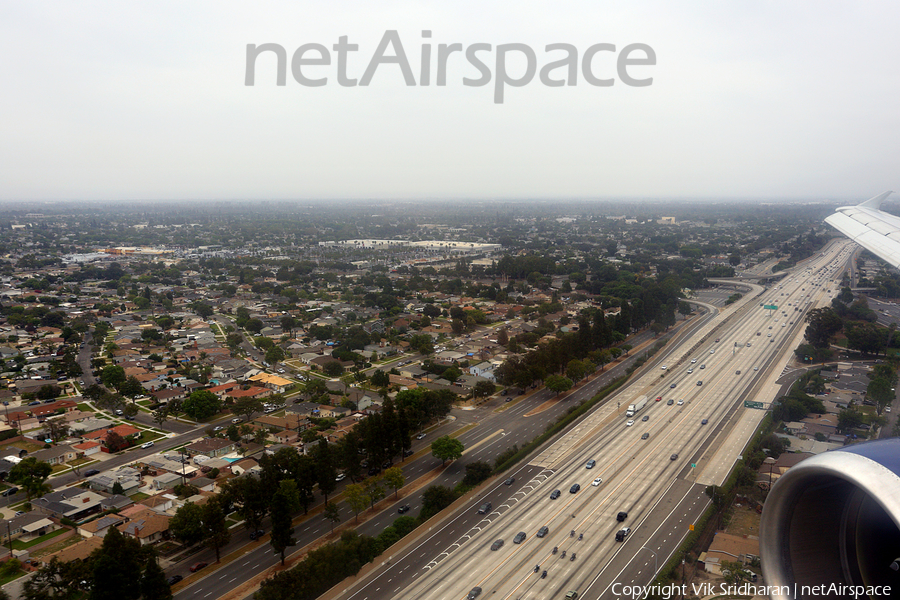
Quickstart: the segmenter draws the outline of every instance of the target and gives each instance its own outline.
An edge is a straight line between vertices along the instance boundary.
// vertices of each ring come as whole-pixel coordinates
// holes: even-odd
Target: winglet
[[[887,191],[862,203],[857,206],[866,207],[876,209],[880,209],[881,204],[887,197],[893,193],[893,191]]]

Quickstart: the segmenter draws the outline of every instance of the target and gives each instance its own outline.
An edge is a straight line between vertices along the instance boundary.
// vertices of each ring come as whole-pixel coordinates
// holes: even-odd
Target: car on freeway
[[[585,464],[586,469],[591,469],[595,466],[596,462],[594,459],[591,459],[587,461],[586,466]]]
[[[677,406],[678,404],[679,406],[684,404],[684,400],[683,399],[679,399],[677,402]]]
[[[662,397],[660,396],[658,396],[655,401],[658,402],[662,400]]]
[[[571,485],[569,492],[573,494],[578,492],[580,489],[580,484],[576,484],[578,483]]]
[[[626,527],[621,529],[616,533],[615,538],[616,542],[621,542],[625,540],[630,533],[631,530],[630,527]]]
[[[411,508],[409,504],[406,504],[399,507],[398,508],[398,512],[399,514],[403,514],[410,511]]]
[[[491,510],[492,506],[491,502],[486,502],[480,506],[478,510],[478,514],[485,514]]]
[[[644,415],[641,420],[643,421],[641,422],[645,422],[649,420],[649,415]]]
[[[490,548],[492,551],[496,551],[500,549],[504,544],[504,540],[502,539],[496,539],[492,544]]]
[[[558,499],[561,493],[559,489],[555,489],[550,495],[550,499],[553,500]]]
[[[675,453],[671,455],[670,458],[671,461],[674,461],[678,459],[678,455],[679,454]]]
[[[633,426],[634,422],[634,420],[629,420],[626,422],[626,426],[629,427]]]
[[[673,405],[674,403],[674,399],[669,399],[666,404],[669,406]]]
[[[628,513],[624,511],[620,511],[617,515],[617,521],[621,522],[628,518]]]
[[[518,544],[522,543],[526,538],[527,537],[525,532],[520,532],[518,533],[517,533],[513,540],[513,543]]]
[[[546,526],[542,526],[538,531],[536,534],[537,537],[542,538],[546,536],[549,532],[549,528]]]
[[[674,383],[673,382],[670,386],[670,389],[672,389],[676,388],[676,384]]]
[[[515,479],[514,477],[508,477],[504,482],[505,485],[511,485],[514,483]]]
[[[208,566],[208,563],[204,562],[201,561],[194,564],[190,567],[190,571],[193,573],[198,571],[207,566]]]
[[[483,588],[479,587],[474,587],[469,593],[467,597],[467,600],[473,600],[478,597],[481,593]]]
[[[704,419],[701,421],[701,425],[705,425],[708,424],[708,419]]]
[[[649,433],[645,432],[646,433],[642,434],[641,439],[644,440],[649,439]]]
[[[696,359],[692,359],[691,362],[691,364],[695,364],[697,361]]]
[[[705,364],[701,364],[700,367],[700,369],[705,369]]]
[[[592,483],[592,486],[599,486],[602,482],[602,478],[600,477],[598,477],[594,479]]]
[[[740,370],[736,370],[735,373],[736,375],[740,375],[741,373],[741,371]]]
[[[666,370],[667,368],[667,366],[666,365],[662,365],[661,368],[661,370]]]
[[[565,596],[565,600],[577,600],[578,596],[578,592],[573,590],[569,590]]]
[[[688,374],[692,374],[693,373],[693,369],[691,368],[692,369],[688,369],[687,372]]]
[[[703,383],[702,380],[698,380],[696,385],[698,386],[702,386]]]
[[[758,367],[756,366],[754,366],[753,369],[754,371],[758,371]]]

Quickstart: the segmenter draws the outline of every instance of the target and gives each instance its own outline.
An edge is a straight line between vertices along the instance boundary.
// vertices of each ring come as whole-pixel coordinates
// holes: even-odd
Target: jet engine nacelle
[[[862,443],[811,457],[793,467],[777,480],[766,500],[760,530],[761,561],[765,584],[770,590],[784,586],[793,592],[789,594],[771,593],[772,600],[793,600],[795,588],[798,598],[853,598],[853,590],[878,586],[891,586],[885,597],[883,587],[874,598],[900,597],[900,439],[891,439]],[[826,590],[832,583],[839,592],[828,594],[802,594],[803,586],[826,586],[817,589]]]

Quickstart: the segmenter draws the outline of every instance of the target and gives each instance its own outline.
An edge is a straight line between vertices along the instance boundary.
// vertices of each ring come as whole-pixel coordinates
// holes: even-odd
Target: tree
[[[285,561],[285,552],[287,548],[296,544],[293,534],[292,513],[299,509],[299,494],[295,480],[289,479],[280,481],[279,488],[273,496],[271,504],[271,515],[272,531],[270,539],[270,543],[275,551],[281,555],[282,567]]]
[[[56,442],[66,438],[69,434],[70,429],[64,417],[56,417],[47,420],[45,425],[47,429],[47,434],[49,438]]]
[[[154,557],[148,560],[143,572],[140,585],[142,600],[171,600],[173,596],[172,592],[167,580],[165,573]]]
[[[323,372],[331,377],[338,377],[344,372],[344,368],[339,361],[335,360],[324,363],[322,368]]]
[[[545,380],[545,386],[552,391],[556,392],[558,395],[572,388],[573,384],[572,380],[566,377],[558,375],[550,375]]]
[[[323,512],[323,517],[331,522],[331,533],[333,533],[334,527],[336,523],[340,522],[340,517],[338,505],[335,503],[331,503],[325,505]]]
[[[109,431],[106,437],[105,444],[110,452],[115,453],[128,447],[129,443],[128,441],[115,431]]]
[[[894,400],[894,393],[891,388],[892,383],[889,379],[882,377],[878,377],[871,380],[867,388],[867,396],[882,408]]]
[[[168,420],[169,416],[169,412],[168,407],[164,405],[153,412],[152,415],[153,420],[157,423],[159,427],[162,427],[164,423]]]
[[[816,308],[808,311],[806,319],[808,324],[805,334],[805,337],[811,345],[817,348],[825,348],[829,346],[832,337],[843,328],[843,324],[841,318],[836,314],[832,308]]]
[[[124,495],[124,489],[120,482],[116,481],[113,486],[111,490],[112,494],[117,495]]]
[[[52,467],[49,463],[38,460],[32,456],[24,459],[10,469],[8,480],[19,485],[26,491],[28,503],[35,497],[39,497],[53,489],[46,482],[52,471]]]
[[[136,538],[124,536],[116,527],[108,527],[101,546],[93,557],[93,567],[92,588],[90,594],[91,600],[137,600],[141,593],[141,567],[147,556]]]
[[[849,433],[850,430],[859,426],[865,421],[863,415],[860,411],[853,409],[844,409],[839,412],[838,417],[837,430],[843,433]]]
[[[364,485],[359,484],[349,484],[344,489],[344,497],[350,509],[354,511],[358,523],[358,514],[370,503],[368,497],[365,493]]]
[[[480,461],[476,461],[466,465],[466,474],[463,480],[463,484],[469,486],[475,486],[488,478],[492,474],[493,469],[489,463]]]
[[[495,393],[496,389],[495,384],[490,381],[478,381],[473,388],[472,394],[476,398],[481,398],[488,397]]]
[[[136,397],[144,394],[145,391],[139,380],[135,376],[130,376],[120,385],[119,393],[124,396],[130,398],[134,402]]]
[[[447,436],[443,436],[433,441],[431,445],[432,455],[442,460],[442,467],[446,461],[461,458],[465,446],[457,439]]]
[[[86,585],[82,585],[83,581],[90,581],[92,577],[92,571],[89,565],[90,560],[82,561],[61,562],[57,557],[53,557],[29,578],[25,578],[22,596],[25,600],[74,600],[83,596],[88,590]],[[5,564],[14,565],[20,561],[16,559],[9,559]]]
[[[380,369],[376,369],[372,374],[371,379],[371,384],[378,388],[386,387],[390,384],[389,375]]]
[[[222,487],[222,497],[230,504],[235,504],[237,512],[244,521],[246,526],[254,532],[261,527],[262,521],[269,510],[271,497],[277,482],[268,478],[246,477],[237,477],[228,480]]]
[[[221,411],[221,400],[213,393],[206,390],[195,390],[184,402],[182,408],[190,417],[196,420],[202,420],[210,417]]]
[[[231,409],[234,414],[241,415],[243,416],[245,421],[250,421],[254,413],[261,412],[263,411],[263,401],[257,398],[243,397],[236,400],[232,406]]]
[[[399,488],[405,486],[405,477],[401,468],[399,467],[391,467],[386,470],[383,477],[386,483],[395,490],[395,497],[396,499]]]
[[[203,520],[202,510],[200,506],[191,502],[187,502],[180,508],[177,511],[170,521],[169,530],[173,537],[187,546],[192,546],[202,541],[204,537]]]
[[[205,303],[197,301],[191,304],[191,307],[195,314],[196,314],[203,319],[207,319],[214,314],[214,309],[209,305]]]
[[[328,494],[334,491],[337,486],[336,478],[337,474],[332,454],[332,450],[326,440],[320,439],[313,452],[313,457],[316,470],[316,482],[318,483],[320,491],[328,504]]]
[[[457,498],[456,494],[452,489],[445,486],[430,486],[423,492],[422,499],[422,509],[420,513],[420,519],[425,520],[436,514],[454,502]]]
[[[374,508],[374,504],[385,497],[385,491],[381,484],[382,484],[382,477],[375,477],[373,478],[369,478],[365,483],[365,495],[370,503],[370,507]]]
[[[101,372],[101,382],[107,387],[111,387],[118,391],[119,389],[126,380],[125,372],[123,367],[116,365],[107,365]]]
[[[125,417],[134,418],[138,414],[139,410],[136,404],[129,404],[122,409]]]
[[[736,586],[748,579],[748,577],[744,570],[743,564],[738,561],[722,561],[720,566],[722,574],[726,582],[731,586]]]
[[[202,514],[203,534],[208,546],[214,550],[216,555],[216,563],[220,562],[220,549],[230,541],[230,533],[225,513],[220,499],[216,497],[212,497],[203,505],[201,513]]]

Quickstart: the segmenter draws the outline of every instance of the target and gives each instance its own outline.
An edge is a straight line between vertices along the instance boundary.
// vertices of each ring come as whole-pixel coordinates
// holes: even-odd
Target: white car
[[[626,424],[627,427],[629,427],[633,426],[634,422],[634,420],[628,420]]]
[[[684,404],[684,400],[683,399],[679,399],[677,402],[677,405],[682,405]]]
[[[592,486],[599,486],[602,482],[602,478],[600,477],[598,477],[594,479],[592,483]]]
[[[697,360],[696,359],[692,359],[691,362],[693,364],[697,362]]]
[[[142,449],[146,449],[150,448],[154,446],[154,442],[153,441],[149,441],[141,445],[141,447]]]
[[[692,369],[688,369],[687,372],[688,374],[692,374],[693,373],[693,369],[691,368]]]
[[[661,365],[661,370],[666,370],[667,368],[666,364],[665,366],[664,364],[662,367]]]

